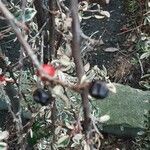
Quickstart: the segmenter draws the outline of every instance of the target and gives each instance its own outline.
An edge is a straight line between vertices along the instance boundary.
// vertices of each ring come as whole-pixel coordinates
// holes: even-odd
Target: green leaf
[[[143,53],[140,57],[140,59],[148,58],[150,56],[150,52],[147,52]]]
[[[7,143],[3,142],[0,142],[0,150],[7,150],[8,148],[8,147]]]
[[[20,21],[22,20],[22,15],[24,15],[24,21],[26,22],[31,21],[34,17],[36,13],[36,10],[32,8],[26,8],[24,14],[23,14],[22,10],[18,10],[17,13],[16,11],[14,15],[17,20]]]
[[[63,148],[66,147],[69,143],[70,142],[70,138],[69,135],[65,135],[60,138],[59,139],[57,142],[58,147],[61,148],[59,147]]]

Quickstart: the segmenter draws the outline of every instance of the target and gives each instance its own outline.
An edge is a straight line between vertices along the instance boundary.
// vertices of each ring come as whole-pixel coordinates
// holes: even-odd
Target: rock
[[[132,136],[130,137],[136,136],[139,131],[144,129],[144,120],[146,119],[144,116],[144,115],[150,108],[150,103],[149,105],[150,97],[150,92],[148,91],[144,91],[137,89],[132,88],[128,86],[119,84],[115,84],[117,91],[117,92],[115,95],[114,93],[109,95],[104,101],[94,101],[94,102],[97,108],[98,106],[100,110],[100,113],[102,116],[106,114],[110,116],[110,120],[104,125],[102,130],[105,132],[119,135],[124,136]]]

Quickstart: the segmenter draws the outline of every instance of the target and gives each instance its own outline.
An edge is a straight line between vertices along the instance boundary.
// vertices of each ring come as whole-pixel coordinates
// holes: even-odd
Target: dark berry
[[[39,103],[43,106],[45,106],[49,104],[52,100],[52,96],[50,92],[51,91],[49,91],[45,89],[40,88],[36,89],[33,93],[33,98],[35,102]]]
[[[95,81],[93,81],[90,86],[89,89],[89,94],[93,97],[97,99],[103,99],[107,97],[109,93],[109,90],[105,82],[97,80]]]

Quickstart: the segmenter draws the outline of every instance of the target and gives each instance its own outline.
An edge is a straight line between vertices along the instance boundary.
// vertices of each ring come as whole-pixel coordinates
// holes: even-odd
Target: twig
[[[47,24],[49,20],[48,18],[47,20],[40,29],[36,35],[29,40],[29,44],[31,42],[39,36]]]
[[[117,34],[117,35],[121,35],[132,31],[135,30],[136,30],[144,25],[142,24],[136,27],[125,31]]]
[[[85,39],[89,41],[91,44],[98,43],[100,41],[98,40],[92,39],[92,38],[84,34],[82,30],[80,30],[80,36]],[[98,32],[96,31],[94,34],[96,34]],[[92,36],[92,35],[91,34],[91,36]]]
[[[49,18],[49,49],[48,56],[49,54],[48,58],[52,57],[53,55],[54,57],[55,51],[55,29],[54,31],[55,27],[55,15],[51,12],[55,11],[56,8],[54,7],[56,7],[55,2],[56,4],[55,0],[49,0],[49,11],[50,9]]]
[[[68,6],[67,8],[63,2],[62,0],[60,3],[59,3],[62,8],[64,9],[68,17],[70,13],[70,10],[68,8]]]
[[[20,145],[20,149],[25,150],[25,146],[26,147],[24,142],[23,139],[22,131],[23,129],[21,115],[21,108],[20,104],[22,100],[22,85],[21,87],[22,83],[23,67],[23,59],[22,61],[23,55],[23,48],[22,46],[20,52],[19,65],[21,66],[19,74],[18,83],[18,92],[19,100],[18,115],[18,121],[19,119],[18,123],[20,128],[18,130],[18,144]],[[25,18],[24,16],[25,14],[26,0],[22,0],[22,2],[21,7],[23,11],[22,12],[21,20],[24,25],[25,23]],[[22,29],[22,34],[25,35],[25,31],[23,30]]]
[[[80,82],[84,74],[84,69],[81,57],[80,50],[80,27],[78,15],[78,0],[71,0],[71,8],[72,24],[72,31],[73,35],[72,44],[72,55],[74,59],[74,61],[76,65],[76,70],[77,76]],[[81,92],[82,102],[84,117],[84,128],[86,136],[86,140],[88,144],[90,137],[89,132],[90,134],[91,125],[90,114],[90,110],[88,96],[88,89],[84,89],[82,93]]]
[[[143,66],[138,54],[137,55],[138,61],[140,66],[141,72],[141,77],[144,75],[144,71]]]

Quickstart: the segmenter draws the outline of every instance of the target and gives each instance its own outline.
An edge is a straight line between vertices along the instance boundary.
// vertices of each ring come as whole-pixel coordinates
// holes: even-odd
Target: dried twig
[[[81,80],[84,74],[84,69],[81,57],[80,50],[80,27],[78,15],[78,0],[71,0],[71,7],[72,23],[72,31],[73,35],[72,44],[72,55],[74,59],[74,61],[76,65],[76,70],[77,76],[81,82]],[[84,117],[84,129],[86,134],[87,144],[90,138],[90,135],[89,135],[91,127],[90,112],[89,102],[88,97],[88,89],[84,89],[82,93],[81,92],[82,102]]]
[[[48,53],[50,59],[50,54],[52,56],[53,55],[54,57],[55,49],[55,29],[54,31],[55,27],[55,15],[51,12],[55,11],[56,7],[55,9],[56,5],[54,4],[56,4],[55,0],[49,0],[49,11],[50,9],[49,18],[49,47],[50,45],[49,51],[49,55]]]

